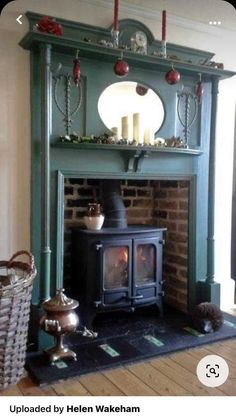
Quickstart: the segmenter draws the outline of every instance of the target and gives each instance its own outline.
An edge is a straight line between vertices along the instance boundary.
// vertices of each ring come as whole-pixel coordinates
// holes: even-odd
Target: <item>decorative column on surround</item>
[[[52,83],[51,68],[51,44],[40,44],[40,51],[41,77],[41,199],[42,203],[41,220],[42,226],[41,249],[41,268],[40,291],[40,300],[43,301],[50,297],[50,284],[51,262],[50,233],[50,138],[52,114],[51,105],[51,94],[52,90],[51,87]]]

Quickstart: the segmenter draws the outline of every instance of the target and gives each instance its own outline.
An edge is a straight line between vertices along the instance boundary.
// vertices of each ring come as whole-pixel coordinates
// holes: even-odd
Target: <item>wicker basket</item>
[[[32,284],[33,280],[36,275],[36,269],[34,263],[34,259],[32,255],[26,251],[20,251],[13,255],[9,261],[0,261],[0,390],[17,383],[23,374],[26,354],[26,348],[28,329],[30,305],[31,300]],[[26,255],[29,259],[29,263],[14,260],[19,256]],[[2,269],[4,272],[2,275]]]

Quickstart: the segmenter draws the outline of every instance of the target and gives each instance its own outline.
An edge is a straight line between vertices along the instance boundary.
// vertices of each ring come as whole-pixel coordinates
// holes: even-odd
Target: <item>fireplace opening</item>
[[[163,249],[162,277],[164,284],[160,289],[156,288],[155,292],[160,293],[164,290],[164,302],[182,311],[187,313],[188,301],[188,254],[189,180],[115,180],[115,193],[112,200],[115,207],[107,204],[108,185],[111,185],[110,179],[106,181],[95,179],[78,179],[66,178],[65,183],[65,196],[64,227],[65,238],[64,247],[64,286],[68,293],[73,293],[74,281],[72,277],[72,268],[71,259],[73,230],[81,231],[89,240],[83,219],[86,214],[88,203],[93,202],[102,203],[103,211],[110,208],[110,219],[107,215],[108,223],[105,229],[111,228],[114,234],[114,229],[126,231],[126,235],[130,228],[140,227],[142,241],[147,228],[159,229],[162,233],[160,238],[160,242],[165,235],[165,245]],[[112,247],[103,247],[103,258],[102,265],[106,302],[112,304],[120,299],[121,303],[134,301],[138,307],[139,298],[153,298],[152,286],[159,261],[156,258],[156,252],[155,243],[149,242],[135,242],[130,246],[123,243],[116,245],[121,236],[117,236]],[[128,296],[124,292],[129,286],[138,288],[138,292],[134,294],[132,290]],[[129,283],[130,270],[135,272],[135,283]],[[135,266],[130,266],[131,254],[135,254]],[[142,295],[144,287],[149,294]],[[113,290],[121,290],[114,295]],[[132,231],[132,240],[136,237]],[[84,290],[77,290],[79,300],[79,293]],[[96,237],[97,242],[102,238]],[[84,237],[82,239],[84,249]],[[167,231],[163,232],[164,227]]]

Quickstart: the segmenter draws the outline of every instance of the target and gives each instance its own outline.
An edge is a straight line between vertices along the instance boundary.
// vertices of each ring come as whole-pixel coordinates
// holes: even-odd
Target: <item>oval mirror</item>
[[[154,138],[154,134],[159,130],[163,122],[165,114],[162,101],[156,92],[144,85],[136,82],[126,81],[112,84],[105,89],[99,97],[98,106],[98,111],[101,118],[106,127],[114,133],[119,138],[124,138],[131,142],[134,140],[138,143],[148,142],[151,143]]]

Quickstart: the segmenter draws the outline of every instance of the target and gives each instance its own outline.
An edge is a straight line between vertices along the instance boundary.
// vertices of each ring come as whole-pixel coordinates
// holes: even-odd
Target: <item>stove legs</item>
[[[162,302],[159,302],[159,303],[155,305],[158,307],[160,318],[163,318],[164,313],[163,312],[163,306]]]

